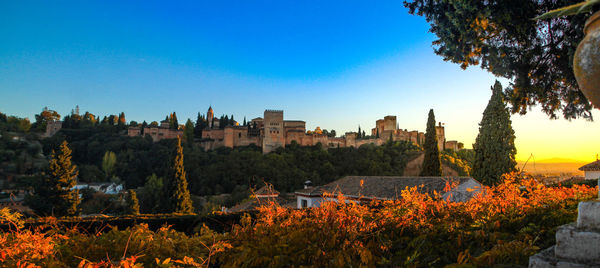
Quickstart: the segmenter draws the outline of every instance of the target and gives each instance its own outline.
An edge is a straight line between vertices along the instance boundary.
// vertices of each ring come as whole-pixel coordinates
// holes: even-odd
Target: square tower
[[[279,147],[285,147],[285,138],[283,118],[283,110],[265,110],[263,122],[264,126],[263,130],[262,149],[265,154],[270,152],[274,150]]]
[[[439,122],[438,125],[437,127],[436,125],[436,134],[438,141],[438,149],[440,152],[444,150],[445,148],[445,129],[443,123]]]

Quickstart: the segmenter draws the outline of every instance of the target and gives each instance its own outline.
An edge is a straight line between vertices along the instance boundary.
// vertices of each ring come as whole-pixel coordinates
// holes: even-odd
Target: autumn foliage
[[[197,234],[189,236],[165,227],[152,232],[144,224],[123,230],[112,229],[99,233],[91,234],[57,228],[27,230],[18,225],[19,218],[3,210],[2,221],[14,222],[12,230],[0,233],[0,266],[52,265],[90,267],[131,267],[138,265],[161,267],[195,267],[218,266],[229,267],[336,266],[373,266],[384,265],[410,267],[433,266],[487,267],[493,264],[526,265],[528,256],[554,243],[554,234],[557,226],[574,221],[577,215],[576,206],[578,202],[596,197],[597,189],[588,186],[558,187],[546,187],[529,178],[512,174],[504,176],[504,182],[488,188],[466,203],[445,202],[439,194],[430,195],[418,193],[416,188],[403,190],[401,200],[360,204],[340,197],[340,202],[324,202],[321,207],[301,210],[285,208],[273,204],[261,207],[256,217],[246,216],[228,233],[216,233],[205,227],[199,228]]]

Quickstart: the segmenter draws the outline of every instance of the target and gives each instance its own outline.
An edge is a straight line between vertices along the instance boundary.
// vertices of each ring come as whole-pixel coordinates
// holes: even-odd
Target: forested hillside
[[[140,189],[141,212],[164,212],[156,202],[169,174],[175,152],[176,140],[162,140],[154,143],[150,137],[127,137],[126,132],[128,124],[124,123],[124,114],[108,116],[101,120],[86,111],[85,116],[71,115],[65,118],[64,128],[52,137],[42,138],[40,125],[44,124],[43,116],[38,116],[38,122],[30,126],[27,120],[15,118],[0,122],[3,137],[0,147],[0,155],[5,167],[4,171],[18,176],[26,173],[35,176],[17,179],[26,185],[36,183],[36,175],[44,171],[52,150],[56,150],[63,141],[67,141],[72,151],[72,160],[78,170],[78,181],[87,183],[111,181],[124,184],[126,189]],[[230,206],[248,197],[251,188],[266,182],[272,183],[279,192],[290,192],[302,188],[305,181],[310,180],[315,185],[322,185],[347,175],[402,175],[407,162],[422,152],[420,147],[405,141],[389,142],[381,146],[367,144],[357,148],[323,148],[320,144],[305,148],[294,143],[268,154],[263,154],[260,148],[254,145],[235,148],[220,148],[207,152],[195,143],[183,142],[184,164],[191,194],[195,196],[207,196],[231,194],[218,204]],[[442,162],[456,170],[461,175],[469,175],[471,156],[468,150],[457,152],[443,152]],[[23,152],[30,152],[31,156],[25,157]],[[172,115],[166,119],[177,120]],[[97,208],[103,204],[94,204]]]

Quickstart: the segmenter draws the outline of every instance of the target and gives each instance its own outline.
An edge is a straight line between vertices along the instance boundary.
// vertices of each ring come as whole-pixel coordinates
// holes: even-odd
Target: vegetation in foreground
[[[65,230],[49,224],[46,228],[25,229],[17,214],[2,210],[2,221],[11,223],[12,230],[0,233],[0,262],[2,266],[113,267],[147,266],[152,267],[194,267],[217,266],[229,267],[336,266],[366,266],[387,265],[413,267],[437,266],[485,267],[498,264],[514,266],[526,266],[528,257],[541,249],[553,244],[556,227],[574,221],[577,215],[576,208],[578,202],[596,197],[597,187],[574,185],[570,187],[547,187],[529,179],[512,174],[505,175],[502,183],[485,189],[485,194],[479,194],[470,201],[463,203],[446,202],[437,195],[432,196],[418,193],[415,188],[402,191],[403,200],[365,204],[329,202],[318,208],[298,210],[269,205],[261,207],[256,217],[246,216],[228,233],[217,233],[204,226],[191,236],[165,227],[153,232],[144,224],[121,230],[115,228],[99,233],[87,233],[72,229]]]

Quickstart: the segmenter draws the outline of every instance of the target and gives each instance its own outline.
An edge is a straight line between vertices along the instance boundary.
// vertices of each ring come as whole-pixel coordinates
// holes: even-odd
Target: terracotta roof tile
[[[423,193],[432,193],[436,191],[443,194],[447,182],[461,184],[469,180],[474,180],[470,177],[415,177],[393,176],[347,176],[328,184],[321,186],[313,187],[296,191],[297,195],[320,196],[324,193],[341,193],[346,196],[351,197],[355,197],[374,199],[397,199],[401,196],[401,191],[409,187],[418,187],[419,191]]]

